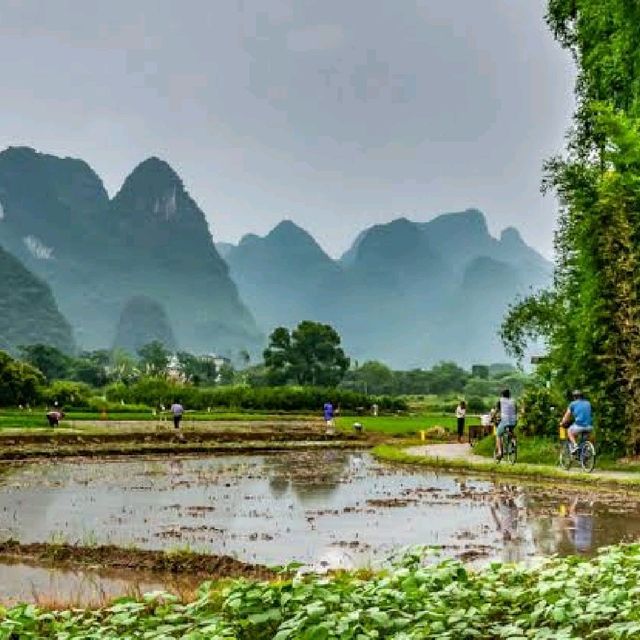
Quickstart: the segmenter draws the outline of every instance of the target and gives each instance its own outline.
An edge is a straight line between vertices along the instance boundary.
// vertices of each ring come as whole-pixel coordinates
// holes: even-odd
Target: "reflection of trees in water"
[[[302,503],[307,499],[330,496],[338,487],[351,463],[352,454],[341,450],[331,449],[311,450],[281,453],[265,456],[264,463],[269,479],[269,486],[273,497],[282,497],[290,488]]]

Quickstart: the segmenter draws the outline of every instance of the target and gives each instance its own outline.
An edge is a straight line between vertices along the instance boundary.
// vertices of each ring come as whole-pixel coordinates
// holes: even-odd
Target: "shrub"
[[[28,364],[14,359],[4,352],[0,351],[0,406],[12,406],[36,403],[38,397],[38,388],[44,381],[44,377],[39,370]]]
[[[91,394],[91,389],[86,383],[59,380],[53,382],[51,385],[42,389],[40,395],[43,402],[48,405],[53,405],[56,401],[59,406],[88,407]]]
[[[566,403],[560,395],[545,387],[537,386],[526,389],[522,398],[519,422],[524,432],[530,435],[549,436],[557,435],[558,427]]]
[[[114,384],[107,388],[106,394],[108,401],[144,404],[152,406],[168,405],[177,398],[188,408],[204,410],[210,407],[220,407],[235,410],[294,411],[317,411],[327,400],[331,400],[335,406],[346,412],[354,411],[359,407],[369,408],[373,403],[378,404],[381,411],[407,410],[406,401],[388,396],[368,396],[364,394],[342,389],[330,389],[314,387],[268,387],[226,386],[211,388],[196,387],[161,378],[144,378],[132,385]]]
[[[483,398],[478,396],[472,396],[467,399],[467,411],[474,413],[482,413],[488,410],[487,404]]]

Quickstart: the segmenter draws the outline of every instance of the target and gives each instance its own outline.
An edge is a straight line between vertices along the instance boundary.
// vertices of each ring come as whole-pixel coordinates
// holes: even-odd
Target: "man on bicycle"
[[[578,445],[576,437],[584,433],[590,433],[593,428],[591,403],[585,399],[583,393],[576,389],[572,394],[573,400],[569,405],[562,420],[562,425],[568,428],[568,438],[571,444],[571,452],[575,451]]]
[[[517,423],[517,419],[516,402],[511,398],[510,389],[503,390],[494,410],[494,412],[499,413],[500,417],[500,421],[496,430],[496,442],[497,460],[500,460],[503,456],[502,438],[507,429],[514,430]]]

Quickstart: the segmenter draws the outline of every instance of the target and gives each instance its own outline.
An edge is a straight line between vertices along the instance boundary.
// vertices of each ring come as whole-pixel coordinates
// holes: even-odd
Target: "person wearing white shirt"
[[[458,442],[462,443],[464,432],[466,412],[466,402],[463,400],[461,400],[458,405],[455,412],[457,420],[457,428]]]

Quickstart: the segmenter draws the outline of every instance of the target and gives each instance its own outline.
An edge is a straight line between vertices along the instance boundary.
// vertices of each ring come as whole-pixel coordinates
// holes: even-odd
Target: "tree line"
[[[547,161],[543,186],[557,194],[560,205],[555,246],[556,253],[554,285],[548,290],[516,302],[501,327],[503,340],[512,355],[522,358],[529,340],[542,337],[548,346],[546,358],[539,368],[540,384],[530,402],[549,418],[543,407],[556,407],[570,388],[580,388],[589,395],[595,407],[599,441],[613,451],[640,451],[640,67],[637,60],[640,49],[640,4],[626,0],[548,0],[547,22],[558,42],[572,53],[578,72],[576,87],[577,106],[564,154]]]
[[[395,371],[380,362],[353,363],[343,350],[339,333],[330,325],[305,321],[292,330],[280,326],[272,332],[261,363],[252,365],[247,353],[238,369],[225,360],[219,367],[213,358],[182,351],[173,353],[157,340],[145,345],[133,355],[121,350],[95,350],[69,355],[50,345],[38,344],[21,346],[17,360],[4,353],[0,364],[0,380],[4,382],[0,404],[7,405],[53,400],[74,404],[87,402],[101,390],[100,395],[112,401],[155,404],[158,396],[189,395],[192,389],[236,386],[256,389],[286,387],[310,387],[336,390],[334,395],[343,394],[348,405],[366,404],[362,398],[410,395],[464,396],[471,401],[471,408],[482,409],[488,396],[495,395],[505,385],[518,392],[526,381],[526,376],[509,365],[476,366],[468,371],[452,362],[442,362],[428,369],[415,369],[411,371]],[[243,404],[261,403],[267,408],[274,408],[279,398],[285,407],[291,401],[305,407],[308,400],[288,400],[274,392],[268,397],[225,396],[221,391],[217,396],[225,404],[236,402]],[[214,396],[194,393],[193,402],[205,408]]]

